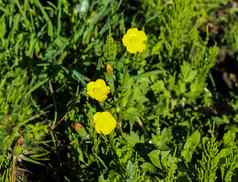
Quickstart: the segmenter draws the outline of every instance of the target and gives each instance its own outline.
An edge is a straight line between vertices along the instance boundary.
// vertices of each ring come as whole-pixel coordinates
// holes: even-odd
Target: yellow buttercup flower
[[[147,36],[146,35],[144,31],[140,31],[136,28],[130,28],[127,32],[123,37],[122,41],[124,46],[126,46],[128,52],[130,53],[134,53],[134,54],[138,52],[140,53],[143,52],[146,47]]]
[[[97,133],[103,134],[106,135],[110,134],[115,128],[116,127],[116,123],[117,123],[113,116],[112,116],[110,112],[97,112],[94,116],[93,118],[93,122]]]
[[[94,99],[95,99],[100,102],[102,102],[106,100],[107,99],[107,95],[110,93],[110,88],[106,85],[105,81],[101,79],[97,79],[96,81],[92,81],[87,84],[87,94]]]

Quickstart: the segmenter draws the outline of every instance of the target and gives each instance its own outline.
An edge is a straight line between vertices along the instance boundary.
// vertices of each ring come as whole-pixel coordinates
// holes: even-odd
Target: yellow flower
[[[94,99],[95,99],[100,102],[102,102],[106,100],[107,96],[110,92],[110,88],[106,85],[105,81],[101,79],[97,79],[96,81],[92,81],[87,84],[87,94]]]
[[[123,37],[122,41],[124,46],[126,46],[128,52],[131,53],[135,53],[139,52],[139,53],[143,52],[146,46],[147,37],[144,31],[140,31],[136,28],[130,28],[127,32]]]
[[[93,122],[97,133],[103,134],[106,135],[110,134],[115,128],[116,126],[116,121],[113,116],[112,116],[110,112],[98,112],[94,115],[93,120]]]

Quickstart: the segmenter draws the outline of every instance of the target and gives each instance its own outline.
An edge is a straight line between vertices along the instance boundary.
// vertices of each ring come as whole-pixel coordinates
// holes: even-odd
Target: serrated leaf
[[[164,128],[161,134],[162,135],[154,135],[152,138],[152,143],[153,143],[161,150],[167,150],[169,149],[168,145],[171,140],[172,140],[173,136],[172,137],[172,132],[171,128]]]
[[[125,138],[128,144],[133,147],[138,143],[141,143],[142,142],[138,134],[134,132],[132,132],[128,135],[125,135]]]
[[[192,69],[190,64],[186,63],[184,63],[181,67],[181,73],[183,76],[183,80],[186,82],[192,82],[197,74],[197,71]]]
[[[155,150],[151,151],[148,155],[148,158],[149,156],[151,163],[152,161],[152,164],[158,168],[159,168],[163,167],[161,166],[160,157],[160,150]]]
[[[198,145],[200,144],[201,135],[199,131],[197,129],[192,135],[188,137],[184,146],[182,153],[183,158],[184,158],[187,163],[191,161],[193,153]]]
[[[231,130],[230,130],[226,133],[225,134],[223,138],[223,141],[225,146],[235,146],[236,145],[235,140],[236,136],[236,132]]]

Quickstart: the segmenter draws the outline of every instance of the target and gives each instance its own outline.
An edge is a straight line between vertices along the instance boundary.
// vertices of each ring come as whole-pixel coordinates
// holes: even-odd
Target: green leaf
[[[185,82],[192,82],[195,78],[196,74],[197,76],[197,71],[192,69],[191,66],[193,66],[185,62],[181,67],[181,73]]]
[[[112,36],[111,32],[109,32],[109,34],[107,38],[106,43],[104,46],[104,55],[106,59],[110,61],[114,61],[116,59],[117,53],[117,45]]]
[[[236,135],[237,131],[231,130],[228,131],[228,132],[224,134],[223,140],[224,144],[226,147],[229,146],[236,146],[235,139],[236,139]]]
[[[125,138],[128,144],[132,147],[133,147],[138,143],[142,143],[143,141],[143,139],[140,139],[139,135],[137,133],[133,132],[132,131],[129,135],[125,135]]]
[[[201,135],[199,131],[197,129],[192,135],[187,138],[186,142],[182,151],[182,155],[183,157],[187,163],[191,161],[193,153],[198,145],[200,144]]]
[[[126,167],[127,174],[128,176],[126,182],[137,182],[137,177],[136,179],[137,171],[137,167],[135,163],[133,163],[129,160]]]
[[[160,150],[155,150],[151,151],[148,155],[148,158],[149,156],[151,163],[152,161],[152,164],[158,168],[161,168],[162,166],[160,160]]]
[[[164,128],[161,134],[162,135],[153,135],[152,139],[152,143],[153,143],[161,150],[167,150],[169,149],[168,145],[171,140],[173,139],[172,132],[171,128]]]

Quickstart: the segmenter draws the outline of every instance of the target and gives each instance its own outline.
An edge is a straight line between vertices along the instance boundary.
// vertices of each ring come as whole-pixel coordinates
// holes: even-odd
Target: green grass
[[[7,182],[39,182],[44,181],[91,182],[148,182],[152,181],[171,182],[197,182],[234,182],[238,180],[238,57],[238,3],[234,0],[111,0],[51,0],[47,1],[33,0],[0,0],[0,142],[0,181]],[[129,54],[122,43],[123,36],[130,27],[135,27],[145,32],[148,38],[147,47],[142,54]],[[92,123],[92,119],[96,111],[110,111],[117,121],[117,127],[114,132],[106,136],[97,134]],[[102,104],[88,97],[86,90],[86,84],[99,78],[104,79],[111,90],[109,98]],[[112,66],[113,72],[107,72],[107,65]],[[79,122],[84,128],[74,129]]]

